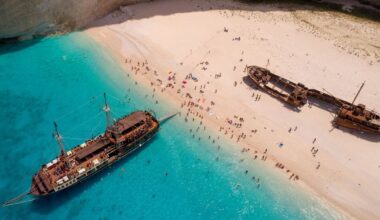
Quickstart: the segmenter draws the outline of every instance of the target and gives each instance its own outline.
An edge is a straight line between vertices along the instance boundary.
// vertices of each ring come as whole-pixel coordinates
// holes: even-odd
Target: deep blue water
[[[259,161],[255,161],[239,151],[236,147],[219,140],[214,144],[208,140],[208,134],[215,138],[212,132],[202,133],[200,141],[189,132],[190,127],[196,127],[197,122],[186,124],[181,116],[163,125],[158,135],[140,151],[90,180],[74,188],[47,198],[15,206],[0,209],[0,219],[324,219],[341,218],[336,213],[323,205],[315,198],[301,191],[292,183]],[[82,33],[77,33],[69,35],[45,39],[38,41],[0,47],[0,200],[4,201],[29,189],[32,175],[39,169],[40,165],[50,161],[60,150],[52,137],[53,121],[58,121],[67,149],[104,130],[105,118],[102,112],[102,93],[107,92],[111,106],[116,117],[138,109],[154,108],[158,116],[162,116],[173,111],[169,106],[164,105],[162,99],[157,106],[149,95],[153,92],[134,84],[107,53]],[[252,175],[260,179],[260,188],[252,179]]]

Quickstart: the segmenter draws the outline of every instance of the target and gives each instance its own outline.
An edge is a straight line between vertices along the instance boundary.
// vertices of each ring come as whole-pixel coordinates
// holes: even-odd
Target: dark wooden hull
[[[99,173],[107,167],[111,166],[122,159],[130,155],[137,150],[141,148],[157,134],[159,130],[159,123],[156,128],[142,136],[138,139],[132,143],[127,144],[124,146],[119,146],[116,150],[116,145],[115,147],[115,151],[110,152],[109,154],[109,158],[107,162],[97,167],[97,169],[87,173],[84,175],[78,178],[76,182],[69,186],[60,190],[56,191],[51,191],[45,194],[36,194],[30,193],[34,196],[39,197],[45,197],[65,190],[69,189],[78,184],[85,181],[96,174]]]

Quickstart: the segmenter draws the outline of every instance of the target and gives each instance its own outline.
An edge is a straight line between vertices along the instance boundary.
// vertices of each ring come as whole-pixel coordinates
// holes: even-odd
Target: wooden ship
[[[34,196],[46,196],[64,190],[84,181],[93,175],[123,158],[127,156],[144,145],[148,141],[158,132],[160,126],[160,122],[174,116],[175,114],[166,117],[158,121],[149,111],[136,111],[117,120],[113,121],[108,103],[104,93],[105,103],[104,110],[106,115],[107,125],[105,132],[67,151],[65,149],[56,123],[54,123],[55,131],[54,135],[60,147],[60,154],[51,161],[46,164],[42,165],[41,169],[33,176],[30,191],[4,203],[3,206],[11,205],[20,200],[25,196],[30,194]]]
[[[298,109],[305,105],[311,98],[313,98],[323,103],[329,104],[337,108],[336,115],[332,123],[336,127],[343,127],[356,130],[363,132],[380,134],[380,115],[373,111],[366,109],[365,105],[361,104],[355,105],[354,103],[362,89],[365,83],[362,84],[353,101],[349,102],[338,98],[327,92],[322,92],[315,89],[310,89],[300,83],[294,83],[275,74],[264,68],[256,66],[248,66],[246,69],[248,76],[257,87],[274,97]]]

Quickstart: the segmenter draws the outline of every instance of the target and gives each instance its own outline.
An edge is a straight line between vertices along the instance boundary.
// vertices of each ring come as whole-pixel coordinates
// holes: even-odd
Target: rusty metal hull
[[[301,84],[297,84],[279,76],[270,72],[269,70],[259,67],[255,66],[251,66],[247,68],[248,72],[248,75],[252,80],[257,87],[274,97],[285,103],[297,108],[301,108],[303,106],[307,103],[307,88]]]
[[[248,66],[246,69],[249,77],[257,87],[274,97],[288,104],[297,108],[301,108],[303,106],[312,98],[326,104],[334,106],[338,109],[333,124],[337,127],[343,127],[364,132],[380,134],[380,115],[372,111],[367,110],[364,105],[360,104],[356,105],[347,101],[338,98],[328,93],[325,93],[315,89],[309,89],[299,82],[297,84],[272,73],[268,70],[264,68],[256,66]]]

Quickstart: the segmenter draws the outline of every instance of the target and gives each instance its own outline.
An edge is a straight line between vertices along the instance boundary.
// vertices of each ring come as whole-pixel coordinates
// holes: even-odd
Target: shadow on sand
[[[347,128],[340,126],[335,126],[333,121],[331,121],[332,127],[333,128],[329,131],[331,132],[336,128],[343,132],[348,133],[357,137],[363,139],[373,142],[380,142],[380,136],[379,134],[369,133],[359,131]],[[312,97],[308,97],[308,103],[311,105],[319,108],[329,112],[335,115],[336,113],[339,109],[338,107]]]
[[[320,100],[313,97],[309,97],[308,100],[308,104],[319,108],[334,114],[339,110],[339,108],[333,105]]]
[[[170,7],[170,1],[166,0],[154,0],[153,2],[139,3],[133,7],[143,7],[147,4],[159,4],[156,8],[158,10],[140,10],[139,14],[135,15],[132,10],[130,10],[128,6],[120,6],[125,9],[117,9],[109,14],[113,19],[99,19],[84,29],[106,25],[119,24],[129,20],[139,20],[159,16],[165,16],[174,14],[218,10],[230,10],[237,14],[241,11],[246,11],[271,12],[276,11],[293,12],[305,10],[311,11],[338,12],[375,21],[380,21],[380,5],[379,8],[372,5],[364,4],[360,2],[352,6],[350,11],[346,10],[344,5],[338,3],[304,0],[285,0],[281,1],[277,0],[244,0],[227,2],[223,1],[205,1],[200,4],[195,1],[189,1],[188,4],[178,4],[174,7]]]
[[[380,135],[375,133],[368,133],[355,130],[347,128],[340,126],[334,126],[333,120],[332,122],[331,120],[332,128],[330,131],[331,132],[335,129],[337,129],[342,132],[351,134],[352,135],[357,137],[358,138],[366,140],[372,142],[380,142]]]
[[[248,76],[244,76],[243,79],[243,81],[246,85],[255,90],[257,90],[265,93],[265,92],[261,90],[258,86],[254,84],[252,80]],[[290,110],[295,112],[299,112],[301,111],[300,109],[288,104],[281,100],[274,97],[269,94],[268,95],[282,103],[284,107]]]
[[[357,137],[363,139],[373,142],[380,142],[380,136],[379,134],[367,133],[354,130],[343,127],[336,127],[333,125],[333,121],[331,121],[332,126],[330,132],[331,132],[336,128],[337,128],[343,132],[348,133]],[[314,106],[329,112],[335,115],[338,110],[338,107],[312,97],[308,97],[308,104],[312,106]],[[243,82],[248,86],[256,90],[260,90],[252,81],[248,76],[244,76],[243,78]],[[285,103],[284,102],[284,106],[288,109],[296,112],[300,112],[301,110]],[[283,103],[282,101],[277,99],[279,101]]]
[[[228,10],[232,13],[238,14],[241,11],[255,11],[264,13],[268,12],[281,11],[285,12],[308,11],[317,12],[315,11],[330,12],[338,12],[375,21],[380,21],[380,5],[372,3],[368,4],[367,2],[361,1],[351,7],[350,11],[346,10],[344,5],[336,3],[316,0],[285,0],[281,1],[277,0],[245,0],[225,2],[226,1],[206,1],[199,3],[196,1],[188,1],[187,4],[177,4],[171,8],[171,0],[155,0],[152,2],[138,3],[132,7],[145,7],[146,4],[157,4],[156,10],[141,10],[136,16],[131,9],[128,7],[121,6],[102,18],[101,16],[86,26],[67,30],[57,30],[61,33],[81,30],[85,30],[90,28],[102,26],[122,23],[128,20],[139,20],[159,16],[164,16],[181,13],[198,12],[216,10]],[[43,38],[39,35],[35,39],[18,42],[18,36],[7,39],[0,39],[0,55],[5,53],[14,52],[30,46],[40,41]],[[307,22],[304,19],[300,18],[302,22]],[[56,29],[52,34],[56,33]]]

